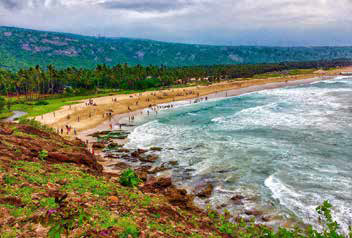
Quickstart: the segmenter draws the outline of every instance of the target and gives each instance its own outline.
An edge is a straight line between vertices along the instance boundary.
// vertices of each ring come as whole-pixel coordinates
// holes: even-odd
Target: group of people
[[[97,104],[92,100],[94,99],[89,99],[86,103],[85,101],[86,106],[97,106]]]
[[[71,133],[72,130],[74,134],[76,136],[77,136],[77,132],[76,128],[74,128],[71,126],[66,124],[65,126],[66,134],[66,135],[70,135]],[[64,128],[57,128],[57,133],[63,135],[65,131],[64,132]]]

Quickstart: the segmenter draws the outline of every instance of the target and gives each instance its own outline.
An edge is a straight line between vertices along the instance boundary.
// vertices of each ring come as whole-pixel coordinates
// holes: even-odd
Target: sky
[[[149,39],[172,42],[223,45],[256,45],[279,46],[331,46],[352,45],[352,0],[201,0],[0,0],[0,25],[63,32],[67,32],[87,35],[113,37],[128,37]]]

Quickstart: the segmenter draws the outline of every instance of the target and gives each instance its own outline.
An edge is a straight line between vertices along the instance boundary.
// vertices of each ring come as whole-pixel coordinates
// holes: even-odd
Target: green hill
[[[159,42],[150,40],[123,38],[102,38],[62,33],[40,31],[10,27],[0,27],[0,68],[16,69],[38,65],[45,66],[52,64],[59,68],[63,68],[73,66],[87,68],[93,68],[98,64],[115,65],[119,63],[127,63],[131,65],[156,65],[179,66],[207,65],[222,64],[247,64],[292,61],[309,61],[342,58],[352,58],[352,47],[272,47],[250,46],[221,46],[199,45]]]

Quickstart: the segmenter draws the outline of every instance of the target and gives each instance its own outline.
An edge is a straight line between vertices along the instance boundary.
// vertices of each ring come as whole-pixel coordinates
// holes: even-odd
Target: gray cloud
[[[21,2],[23,1],[19,0],[0,0],[0,5],[7,9],[13,10],[14,9],[18,9],[22,7],[22,3]]]
[[[120,9],[136,11],[141,12],[165,12],[179,9],[194,5],[194,2],[189,0],[175,0],[171,1],[159,0],[110,0],[100,3],[100,5],[106,8],[111,9]]]
[[[352,11],[352,5],[351,0],[278,0],[255,1],[251,0],[163,0],[32,0],[0,0],[0,25],[7,25],[44,30],[59,31],[91,35],[100,35],[116,37],[123,37],[146,38],[157,40],[179,42],[230,45],[352,45],[352,19],[350,15]]]

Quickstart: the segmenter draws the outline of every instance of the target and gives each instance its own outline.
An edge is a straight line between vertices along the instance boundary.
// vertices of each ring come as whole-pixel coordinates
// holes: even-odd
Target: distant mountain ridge
[[[13,70],[39,65],[43,67],[52,64],[59,68],[72,67],[92,68],[99,64],[114,65],[124,63],[135,65],[139,64],[144,65],[189,66],[200,65],[275,63],[287,61],[302,61],[325,60],[341,58],[352,59],[352,47],[275,47],[253,46],[219,46],[173,43],[169,43],[143,39],[121,38],[103,38],[65,33],[41,31],[11,27],[0,26],[0,67]]]

